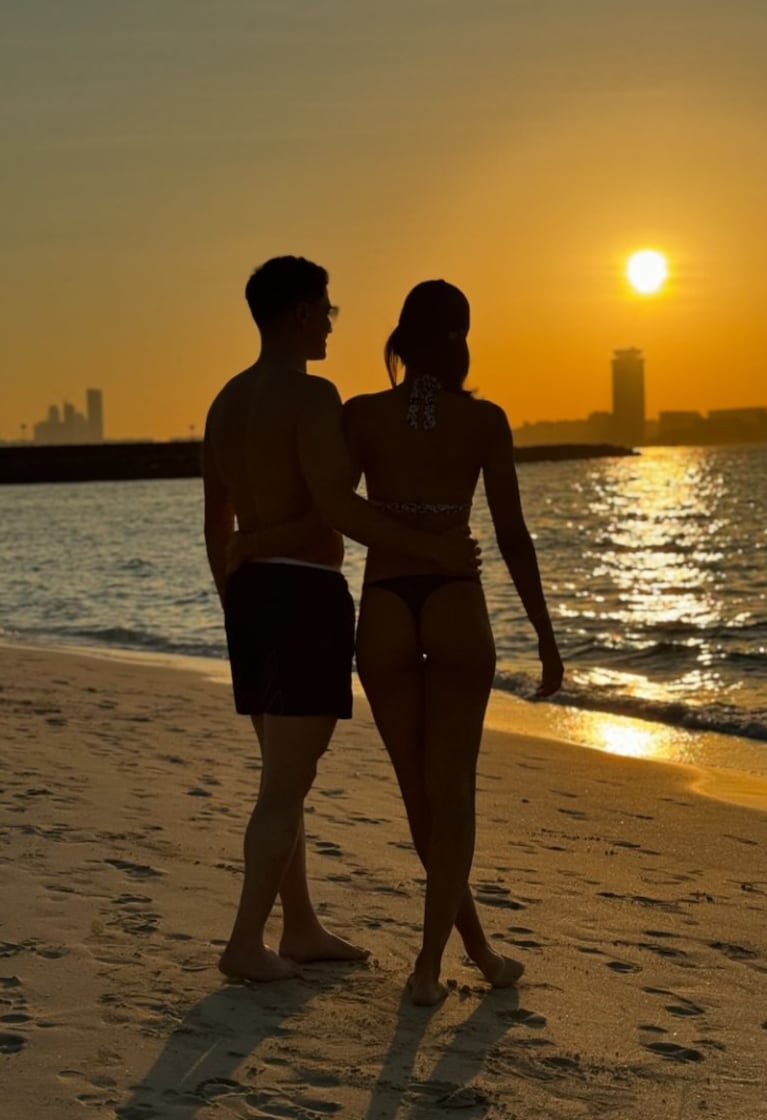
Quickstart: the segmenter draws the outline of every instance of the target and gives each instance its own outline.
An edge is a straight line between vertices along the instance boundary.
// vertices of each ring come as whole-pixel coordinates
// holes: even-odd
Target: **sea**
[[[767,445],[695,448],[651,448],[629,457],[519,464],[518,472],[526,519],[535,541],[544,585],[566,667],[565,688],[549,703],[749,739],[767,753]],[[220,608],[207,566],[202,532],[203,506],[199,479],[0,486],[0,639],[222,660],[227,656]],[[485,494],[477,493],[471,524],[483,550],[483,579],[498,650],[497,692],[530,698],[538,681],[536,642],[494,540]],[[348,541],[346,573],[355,598],[359,598],[364,556],[361,546]]]

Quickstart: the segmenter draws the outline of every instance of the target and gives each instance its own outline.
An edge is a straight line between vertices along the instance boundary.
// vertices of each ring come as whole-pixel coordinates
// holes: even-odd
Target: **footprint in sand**
[[[720,952],[725,956],[733,960],[753,960],[758,956],[757,952],[736,944],[718,941],[709,943],[709,947]]]
[[[478,901],[485,905],[517,911],[526,908],[524,904],[510,897],[510,892],[507,888],[491,883],[478,883],[475,892]]]
[[[696,1016],[704,1014],[704,1009],[686,998],[677,994],[670,990],[651,987],[646,987],[641,990],[647,993],[671,998],[677,1002],[673,1004],[666,1005],[664,1009],[671,1014],[678,1016]]]
[[[4,1030],[0,1030],[0,1053],[5,1054],[12,1054],[19,1053],[27,1044],[27,1040],[24,1036]]]
[[[548,1024],[545,1016],[524,1008],[516,1008],[516,1009],[500,1012],[501,1018],[507,1021],[520,1024],[528,1027],[532,1029],[542,1029]]]
[[[698,1050],[667,1042],[655,1042],[645,1044],[644,1048],[668,1060],[684,1062],[696,1062],[704,1060],[704,1055]]]
[[[620,973],[629,974],[641,972],[643,968],[639,965],[632,962],[618,960],[614,960],[607,963],[606,967],[610,968],[611,970]]]
[[[138,864],[128,861],[114,858],[110,858],[103,861],[108,864],[123,872],[131,878],[140,879],[154,878],[162,876],[165,873],[146,864]]]
[[[337,858],[342,857],[342,851],[339,845],[330,841],[315,841],[314,848],[317,854]]]
[[[0,977],[0,991],[3,995],[0,999],[0,1008],[3,1012],[0,1016],[0,1054],[17,1054],[27,1046],[28,1038],[15,1030],[5,1028],[22,1027],[31,1022],[33,1018],[29,1015],[20,979],[15,976]]]
[[[577,1058],[566,1055],[555,1055],[542,1060],[544,1065],[559,1072],[582,1073],[580,1063]]]
[[[85,1107],[92,1107],[102,1108],[114,1105],[117,1099],[114,1093],[116,1082],[113,1078],[105,1075],[97,1075],[92,1077],[88,1074],[75,1069],[65,1069],[58,1072],[59,1079],[69,1085],[74,1089],[80,1088],[82,1090],[73,1097],[77,1102]]]

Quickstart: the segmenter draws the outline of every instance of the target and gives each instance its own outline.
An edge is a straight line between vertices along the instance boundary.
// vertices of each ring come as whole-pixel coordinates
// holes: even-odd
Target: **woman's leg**
[[[422,947],[410,982],[414,1003],[434,1004],[446,993],[439,981],[443,951],[468,890],[468,879],[474,852],[476,767],[486,707],[495,671],[495,649],[482,590],[478,583],[454,581],[433,592],[423,607],[420,623],[420,642],[426,656],[424,674],[424,777],[431,822],[426,864],[427,880]]]
[[[377,726],[394,766],[406,809],[413,841],[422,863],[426,866],[431,832],[431,813],[426,785],[424,737],[425,669],[418,630],[409,609],[398,596],[386,589],[371,587],[364,590],[357,634],[357,665]],[[513,984],[521,975],[522,965],[494,951],[488,943],[467,884],[458,911],[455,924],[463,940],[466,952],[492,984],[501,987]]]

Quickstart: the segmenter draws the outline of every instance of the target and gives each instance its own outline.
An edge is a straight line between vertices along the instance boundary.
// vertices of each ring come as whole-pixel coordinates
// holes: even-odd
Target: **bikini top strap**
[[[408,399],[406,419],[409,426],[414,429],[421,430],[430,430],[436,426],[436,400],[438,391],[442,388],[441,382],[436,377],[426,374],[422,374],[413,378]]]

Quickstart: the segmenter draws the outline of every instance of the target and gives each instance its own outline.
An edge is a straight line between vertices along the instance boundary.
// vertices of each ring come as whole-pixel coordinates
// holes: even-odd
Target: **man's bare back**
[[[342,534],[321,522],[306,481],[299,446],[299,435],[303,412],[311,396],[310,375],[302,371],[275,367],[258,360],[253,366],[231,379],[218,394],[210,408],[206,430],[206,457],[210,456],[233,505],[239,528],[244,531],[263,531],[279,525],[303,521],[310,531],[286,534],[281,552],[292,558],[341,568],[344,551]]]

